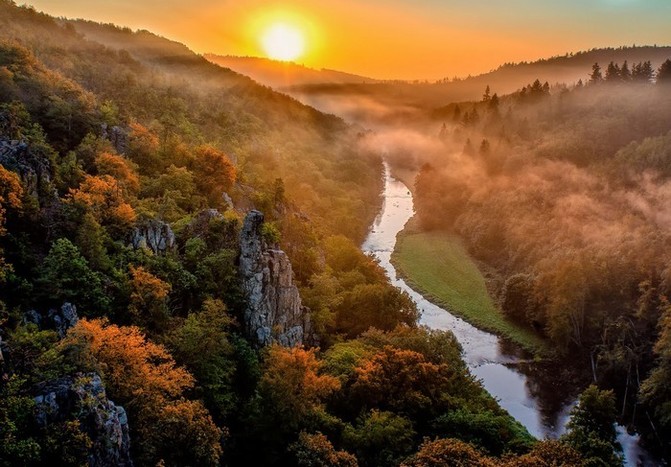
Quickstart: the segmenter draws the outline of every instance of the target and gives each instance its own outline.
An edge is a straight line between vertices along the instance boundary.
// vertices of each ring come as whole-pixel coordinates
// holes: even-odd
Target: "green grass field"
[[[430,301],[449,310],[479,328],[505,337],[519,344],[536,355],[541,357],[547,350],[546,342],[533,332],[507,320],[497,309],[487,290],[483,276],[469,255],[458,237],[442,232],[418,232],[413,229],[411,221],[399,235],[392,261],[398,272],[412,288],[421,293]]]

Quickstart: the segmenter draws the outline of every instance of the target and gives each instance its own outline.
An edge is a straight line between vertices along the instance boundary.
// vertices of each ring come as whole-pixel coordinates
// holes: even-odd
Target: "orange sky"
[[[259,43],[263,28],[273,21],[281,20],[294,24],[305,33],[307,41],[306,55],[297,61],[315,68],[325,67],[378,78],[429,79],[476,74],[490,70],[505,62],[529,60],[598,47],[629,45],[671,45],[671,0],[412,0],[298,0],[282,2],[253,0],[26,0],[37,9],[57,16],[78,17],[149,30],[184,43],[198,53],[209,52],[236,55],[264,55]]]

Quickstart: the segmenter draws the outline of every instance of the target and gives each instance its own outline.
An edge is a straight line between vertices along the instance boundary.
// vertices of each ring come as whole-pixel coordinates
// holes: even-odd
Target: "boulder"
[[[291,263],[285,252],[278,248],[269,247],[263,237],[262,232],[264,217],[260,211],[250,211],[244,222],[240,238],[240,251],[239,268],[247,301],[244,317],[246,332],[259,347],[275,343],[288,347],[300,345],[312,345],[316,340],[311,326],[309,309],[302,305],[298,288],[294,283]]]

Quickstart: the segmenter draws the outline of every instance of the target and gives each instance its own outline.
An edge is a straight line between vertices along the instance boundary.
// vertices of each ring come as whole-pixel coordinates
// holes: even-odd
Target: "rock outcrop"
[[[142,248],[149,248],[156,254],[161,254],[176,249],[176,238],[174,232],[168,224],[162,221],[156,219],[143,222],[137,225],[132,232],[130,241],[132,246],[137,249]]]
[[[33,151],[27,142],[16,140],[12,140],[0,139],[0,165],[18,174],[26,193],[35,198],[49,198],[49,202],[57,199],[57,195],[51,186],[51,165],[47,156],[38,152]]]
[[[309,308],[302,306],[298,287],[294,284],[291,263],[285,252],[277,248],[269,248],[262,235],[264,216],[260,211],[250,211],[245,220],[241,231],[240,247],[241,251],[239,265],[243,287],[248,303],[244,316],[245,326],[247,332],[257,345],[262,346],[274,343],[289,347],[305,344],[312,345],[315,340],[310,321]]]
[[[90,467],[117,466],[133,466],[130,454],[130,444],[128,420],[124,408],[116,405],[107,398],[104,386],[99,375],[95,373],[88,373],[64,377],[47,383],[43,383],[36,388],[36,395],[34,399],[36,404],[35,415],[38,425],[42,427],[68,420],[77,419],[83,432],[87,434],[92,443],[88,456],[87,463]]]
[[[32,310],[25,313],[23,318],[25,323],[34,323],[40,330],[50,329],[55,330],[61,338],[64,337],[68,329],[76,325],[79,320],[76,307],[73,304],[66,302],[58,309],[51,309],[45,314]]]

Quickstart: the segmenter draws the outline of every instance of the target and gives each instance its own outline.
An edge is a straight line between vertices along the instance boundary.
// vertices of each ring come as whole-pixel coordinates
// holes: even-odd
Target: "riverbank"
[[[496,334],[514,342],[538,357],[543,357],[549,353],[549,349],[545,341],[533,332],[505,319],[489,295],[484,278],[476,265],[466,251],[460,239],[444,232],[422,232],[417,229],[413,217],[398,235],[396,245],[391,260],[398,274],[415,290],[431,301],[479,328]]]

